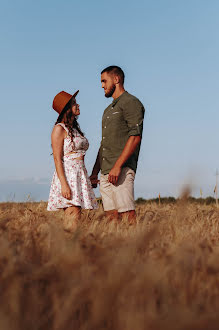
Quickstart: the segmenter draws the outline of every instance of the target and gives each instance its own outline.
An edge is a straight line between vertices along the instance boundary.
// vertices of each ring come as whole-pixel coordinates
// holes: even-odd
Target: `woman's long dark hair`
[[[73,142],[74,135],[73,130],[74,129],[76,129],[83,137],[84,135],[84,134],[81,130],[76,118],[73,114],[72,111],[72,106],[77,104],[75,98],[72,98],[67,104],[63,110],[62,114],[60,115],[59,116],[55,124],[55,125],[63,121],[69,132],[69,134]]]

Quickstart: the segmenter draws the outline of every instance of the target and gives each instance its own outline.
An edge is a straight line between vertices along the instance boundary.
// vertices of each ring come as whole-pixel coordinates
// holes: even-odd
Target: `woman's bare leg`
[[[64,229],[68,231],[74,231],[77,227],[77,223],[80,218],[81,214],[81,207],[77,206],[72,206],[67,208],[63,211],[65,211],[64,220]]]
[[[71,216],[75,218],[79,219],[81,214],[81,207],[77,206],[72,206],[65,209],[65,216]]]

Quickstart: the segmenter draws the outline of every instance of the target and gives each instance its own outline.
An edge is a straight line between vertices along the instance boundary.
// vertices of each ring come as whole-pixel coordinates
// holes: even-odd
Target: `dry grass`
[[[32,330],[105,329],[127,330],[160,329],[203,329],[219,329],[219,210],[212,206],[204,206],[188,204],[184,201],[175,205],[141,205],[137,207],[138,221],[137,227],[129,226],[125,221],[117,225],[107,222],[101,210],[95,213],[84,213],[80,226],[74,234],[64,232],[62,224],[63,216],[62,212],[46,212],[46,203],[31,203],[21,204],[5,203],[0,204],[0,329],[5,330]]]

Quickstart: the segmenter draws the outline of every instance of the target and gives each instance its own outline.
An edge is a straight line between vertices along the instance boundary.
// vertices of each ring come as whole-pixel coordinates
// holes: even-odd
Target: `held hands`
[[[99,184],[98,175],[93,174],[90,176],[90,180],[91,182],[92,188],[97,188],[97,184]]]
[[[108,177],[108,181],[114,185],[116,185],[116,184],[118,181],[119,176],[121,172],[121,167],[117,166],[114,166],[109,173]]]
[[[69,186],[66,182],[65,184],[62,184],[61,187],[61,193],[63,197],[67,199],[71,199],[71,191]]]

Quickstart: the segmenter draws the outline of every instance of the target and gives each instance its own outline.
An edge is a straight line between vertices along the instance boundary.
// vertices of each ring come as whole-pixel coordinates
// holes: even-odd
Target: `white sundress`
[[[49,211],[55,211],[72,206],[79,206],[84,209],[97,209],[98,206],[94,192],[92,188],[90,180],[83,160],[75,159],[85,155],[88,148],[89,144],[88,140],[84,137],[75,129],[73,131],[74,136],[72,141],[67,128],[63,123],[56,124],[61,126],[67,131],[67,136],[64,140],[63,153],[63,165],[66,178],[68,183],[71,190],[71,200],[64,198],[61,194],[61,184],[55,169],[51,185],[47,209]],[[74,152],[74,153],[69,155],[70,152]]]

